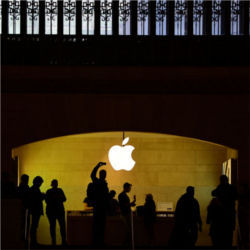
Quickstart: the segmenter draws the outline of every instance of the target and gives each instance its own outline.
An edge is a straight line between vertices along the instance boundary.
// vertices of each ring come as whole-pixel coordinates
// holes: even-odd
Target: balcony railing
[[[235,0],[137,0],[66,0],[62,1],[52,0],[46,0],[42,1],[36,0],[4,0],[0,2],[0,31],[2,35],[53,36],[94,36],[98,35],[105,36],[200,36],[207,35],[211,36],[226,35],[249,35],[249,1]]]

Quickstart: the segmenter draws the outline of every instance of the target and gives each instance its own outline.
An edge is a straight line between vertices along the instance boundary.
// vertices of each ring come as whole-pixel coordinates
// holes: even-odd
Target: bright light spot
[[[116,146],[112,146],[109,151],[109,160],[112,167],[116,170],[124,170],[129,171],[134,167],[135,163],[135,162],[132,158],[132,152],[135,148],[134,147],[130,145],[124,146],[114,145]],[[123,144],[123,145],[127,143],[129,139],[128,137],[124,139]]]
[[[127,144],[129,140],[129,137],[127,137],[123,140],[122,144],[123,146]]]

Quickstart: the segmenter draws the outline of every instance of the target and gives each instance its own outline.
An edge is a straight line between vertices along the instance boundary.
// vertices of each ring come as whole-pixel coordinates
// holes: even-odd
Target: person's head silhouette
[[[100,170],[99,174],[99,178],[102,180],[105,180],[106,176],[106,170],[102,170],[104,169]]]
[[[151,194],[146,194],[146,201],[152,201],[153,199],[153,195]]]
[[[193,197],[194,195],[194,191],[195,193],[194,188],[193,186],[188,186],[186,189],[187,194]]]
[[[228,184],[228,177],[225,175],[221,175],[220,178],[220,183],[221,185],[225,185]]]
[[[127,182],[125,183],[124,183],[123,187],[125,192],[127,193],[131,191],[131,187],[133,185]]]
[[[57,188],[58,186],[58,181],[55,179],[53,179],[51,183],[51,185],[53,188]]]
[[[25,174],[24,173],[21,177],[21,183],[28,185],[29,180],[29,176]]]
[[[33,180],[34,187],[35,186],[40,187],[42,185],[43,181],[42,177],[40,176],[36,176]]]
[[[114,190],[112,190],[109,192],[110,198],[114,198],[116,194],[116,191]]]

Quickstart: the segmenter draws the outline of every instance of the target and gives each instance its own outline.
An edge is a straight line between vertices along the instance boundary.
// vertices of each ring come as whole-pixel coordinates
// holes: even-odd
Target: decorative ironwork
[[[130,14],[130,2],[125,0],[123,0],[119,2],[119,15],[120,21],[125,22],[127,22],[129,18]]]
[[[94,17],[95,5],[94,0],[83,0],[82,3],[82,20],[83,28],[82,33],[86,35],[94,34]]]
[[[148,35],[148,28],[147,30],[148,24],[149,8],[148,1],[146,0],[139,0],[138,2],[137,11],[138,29],[138,35]]]
[[[119,34],[122,35],[129,35],[130,33],[130,0],[120,0],[119,3]]]
[[[95,6],[94,1],[86,0],[87,1],[83,1],[82,4],[82,12],[83,20],[86,21],[91,21],[94,15],[94,8]]]
[[[184,0],[175,0],[175,18],[174,16],[175,22],[175,35],[185,35],[186,33],[187,13],[188,15],[187,2]]]
[[[238,0],[231,0],[231,34],[234,35],[239,35],[240,33],[240,1]]]
[[[8,14],[9,26],[8,28],[9,32],[7,33],[12,34],[16,34],[20,33],[20,11],[21,13],[20,6],[20,0],[12,0],[8,2]]]
[[[112,0],[101,0],[100,7],[100,11],[101,17],[100,15],[101,21],[101,35],[111,35],[112,33]]]
[[[221,35],[221,21],[222,11],[221,0],[213,0],[212,3],[212,35]]]
[[[75,24],[76,18],[76,1],[74,0],[64,0],[63,4],[63,8],[64,24],[64,34],[69,34],[67,35],[75,34],[75,28],[76,22]]]
[[[100,5],[101,13],[101,20],[105,22],[107,22],[111,20],[112,16],[112,2],[108,0],[103,0],[105,1],[101,1],[101,7]]]
[[[222,13],[221,0],[213,0],[212,3],[212,21],[218,22],[219,18],[220,18]]]
[[[138,12],[137,10],[138,17],[138,21],[142,21],[145,22],[147,18],[149,13],[148,2],[145,0],[140,0],[138,3]]]
[[[193,34],[196,35],[202,35],[203,33],[203,20],[204,8],[204,4],[203,0],[194,0],[193,5]]]
[[[67,20],[65,21],[73,21],[75,19],[76,13],[76,2],[71,0],[66,0],[68,1],[64,1],[63,11],[65,19]]]
[[[57,32],[57,21],[58,9],[57,0],[46,0],[45,3],[45,13],[46,21],[45,19],[46,24],[45,33],[48,34],[56,34]]]
[[[167,1],[165,0],[158,0],[156,3],[156,35],[166,35],[166,30],[167,12]]]
[[[39,0],[27,0],[27,33],[30,34],[39,34]]]

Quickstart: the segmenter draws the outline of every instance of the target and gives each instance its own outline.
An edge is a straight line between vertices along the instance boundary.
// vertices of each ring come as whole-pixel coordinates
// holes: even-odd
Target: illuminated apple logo
[[[110,163],[115,170],[124,170],[129,171],[134,167],[135,163],[135,162],[132,158],[132,152],[134,149],[134,147],[130,145],[125,146],[128,142],[129,141],[129,137],[127,137],[123,140],[122,145],[123,146],[116,145],[112,146],[109,151],[109,159]]]

